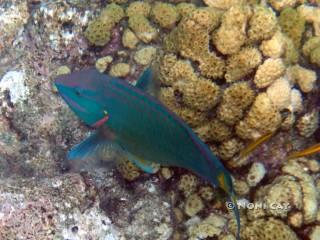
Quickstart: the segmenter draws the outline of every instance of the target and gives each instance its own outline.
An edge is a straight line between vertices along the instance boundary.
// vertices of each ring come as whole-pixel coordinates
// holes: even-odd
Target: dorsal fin
[[[146,92],[155,97],[157,96],[158,89],[158,85],[156,80],[155,77],[154,71],[152,67],[148,67],[142,74],[138,80],[135,86],[140,89]]]

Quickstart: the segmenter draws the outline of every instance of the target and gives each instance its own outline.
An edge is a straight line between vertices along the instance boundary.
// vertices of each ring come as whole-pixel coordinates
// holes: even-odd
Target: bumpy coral
[[[191,174],[183,174],[179,180],[178,185],[178,189],[183,192],[183,194],[187,197],[193,193],[194,193],[198,185],[198,181],[197,177]]]
[[[141,175],[141,172],[131,161],[127,160],[123,160],[125,159],[121,160],[117,166],[118,171],[120,172],[124,179],[129,180],[127,181],[132,181],[136,179]]]
[[[221,232],[222,233],[223,229],[226,225],[226,219],[221,216],[215,214],[211,214],[205,219],[199,223],[191,226],[188,230],[189,239],[192,240],[203,239],[220,236]]]
[[[254,162],[251,167],[247,176],[247,182],[250,187],[253,187],[257,185],[264,177],[266,173],[266,170],[263,164],[262,163]]]
[[[113,60],[114,59],[110,56],[106,56],[106,57],[99,58],[96,62],[95,66],[98,71],[102,72],[106,71],[106,70],[108,66]]]
[[[306,93],[310,92],[314,89],[316,80],[317,80],[317,76],[315,72],[315,71],[305,68],[302,67],[298,65],[294,65],[288,69],[291,79],[294,83],[298,83],[299,86],[302,92]]]
[[[97,46],[102,46],[106,45],[109,41],[111,36],[111,31],[114,26],[124,17],[124,13],[123,9],[119,6],[115,4],[110,4],[104,9],[103,10],[98,18],[91,21],[88,26],[84,34],[90,43]]]
[[[229,125],[233,125],[243,117],[243,112],[250,106],[254,99],[254,92],[247,82],[238,82],[240,83],[235,83],[230,86],[224,91],[222,101],[218,108],[218,118],[223,121]]]
[[[289,109],[291,105],[291,87],[289,83],[288,79],[283,77],[276,80],[272,85],[268,87],[266,91],[267,95],[274,105],[278,110]]]
[[[209,6],[215,8],[223,10],[226,10],[233,6],[234,6],[238,4],[242,4],[246,1],[242,0],[204,0],[204,3]]]
[[[262,93],[257,96],[253,105],[244,120],[240,121],[236,127],[236,132],[239,137],[246,139],[254,139],[262,136],[268,133],[273,132],[280,126],[281,121],[281,117],[279,112],[267,95],[266,93]]]
[[[151,9],[151,7],[149,3],[142,1],[133,1],[135,2],[131,2],[126,10],[126,15],[129,17],[136,15],[142,15],[146,17],[148,17],[150,13]]]
[[[318,207],[317,204],[318,193],[312,173],[318,172],[320,166],[318,162],[308,159],[301,158],[296,160],[291,160],[281,168],[282,175],[278,176],[269,184],[258,189],[255,194],[255,204],[260,204],[264,208],[259,208],[249,209],[247,213],[249,219],[255,222],[259,218],[269,216],[284,218],[288,218],[288,222],[291,226],[298,227],[315,222],[317,218]]]
[[[313,222],[317,219],[318,205],[318,193],[314,180],[313,176],[302,170],[303,169],[305,168],[309,170],[310,166],[308,168],[303,160],[301,162],[292,160],[289,164],[285,165],[282,169],[283,172],[291,175],[298,179],[300,183],[301,187],[302,200],[303,206],[302,205],[304,224],[308,224]]]
[[[187,215],[191,217],[196,215],[197,214],[201,211],[203,210],[204,206],[202,199],[200,198],[198,194],[191,194],[186,200],[184,210]]]
[[[284,54],[285,50],[285,46],[286,44],[285,39],[282,32],[281,31],[277,31],[272,37],[271,39],[262,41],[261,45],[260,46],[260,50],[261,50],[263,55],[267,57],[275,58],[279,58],[280,57]]]
[[[159,24],[162,28],[166,28],[170,29],[175,26],[176,23],[179,19],[179,15],[177,11],[175,6],[171,4],[159,2],[156,2],[152,9],[151,15],[155,22]]]
[[[187,17],[182,19],[178,26],[168,35],[165,41],[166,48],[170,50],[178,51],[182,56],[189,58],[195,61],[199,62],[200,71],[205,77],[212,78],[217,78],[222,76],[224,72],[224,63],[222,59],[216,56],[215,52],[209,52],[208,48],[210,39],[209,32],[219,24],[219,14],[212,10],[204,9],[199,9],[194,11]]]
[[[303,46],[302,51],[303,49],[303,54],[310,59],[310,62],[317,65],[318,66],[320,66],[320,37],[316,36],[318,37],[312,37],[308,40],[307,40]]]
[[[180,16],[183,17],[187,16],[188,15],[197,8],[196,7],[193,3],[185,3],[183,2],[176,5],[176,9]]]
[[[298,121],[296,126],[300,135],[306,137],[310,137],[317,129],[319,125],[319,112],[315,110],[314,111],[307,113],[301,117]]]
[[[297,4],[299,0],[268,0],[268,1],[274,9],[278,11],[284,9],[284,8],[293,7]]]
[[[190,107],[202,111],[206,111],[213,108],[217,103],[219,99],[220,94],[220,90],[218,85],[209,80],[205,79],[201,79],[197,81],[180,81],[176,82],[173,86],[174,89],[182,93],[182,99],[185,104]]]
[[[320,8],[318,7],[312,6],[305,4],[298,6],[297,10],[301,16],[305,19],[307,23],[311,23],[313,24],[314,34],[315,36],[319,36],[320,34],[320,16],[319,18]]]
[[[139,64],[144,65],[149,65],[151,62],[155,57],[157,49],[155,47],[149,46],[151,47],[145,47],[137,51],[134,56],[134,60]]]
[[[119,63],[112,65],[112,66],[109,73],[110,73],[110,75],[117,77],[124,77],[128,75],[130,71],[130,65],[126,63]]]
[[[250,40],[253,41],[259,41],[268,39],[272,37],[276,30],[277,24],[277,20],[274,12],[270,9],[265,7],[257,6],[255,7],[254,8],[254,12],[252,17],[249,22],[249,26],[248,35]]]
[[[139,41],[139,40],[133,32],[129,29],[125,29],[122,36],[122,42],[123,46],[128,48],[130,49],[134,49],[138,43]]]
[[[148,43],[154,40],[158,37],[158,33],[156,29],[151,25],[149,21],[145,16],[141,15],[134,15],[130,17],[129,18],[128,22],[129,26],[140,40],[146,43]]]
[[[259,66],[257,70],[255,75],[254,82],[258,88],[263,88],[268,86],[278,78],[282,76],[284,74],[285,70],[285,66],[281,58],[273,59],[274,58],[269,58],[264,61],[264,63]]]
[[[172,85],[177,81],[182,80],[187,81],[191,81],[196,79],[196,75],[195,75],[193,67],[191,65],[188,61],[177,60],[177,56],[173,54],[165,54],[161,59],[159,69],[159,76],[161,83],[162,83],[166,85]]]
[[[241,180],[237,179],[234,179],[233,182],[234,186],[234,190],[237,195],[239,196],[243,196],[247,195],[250,191],[250,187],[246,181]]]
[[[244,146],[242,142],[238,139],[237,138],[233,138],[226,141],[225,141],[220,145],[218,150],[219,154],[220,157],[225,160],[232,158],[235,154],[239,152]]]
[[[227,62],[225,78],[227,82],[231,82],[239,80],[249,74],[253,72],[255,68],[259,66],[261,64],[262,58],[261,54],[258,49],[249,47],[245,47],[247,48],[244,48],[238,53],[228,58]]]
[[[293,230],[281,221],[274,218],[271,218],[267,219],[259,219],[249,223],[243,230],[241,233],[241,239],[246,240],[256,239],[265,240],[270,240],[274,239],[281,240],[288,240],[286,239],[294,240],[298,240],[298,239],[297,235],[293,232]]]
[[[291,38],[296,48],[300,48],[302,35],[305,30],[305,20],[295,9],[291,8],[287,8],[282,11],[281,12],[279,19],[279,23],[283,32],[287,34],[289,38]]]
[[[211,201],[214,197],[214,191],[212,187],[210,186],[201,186],[198,192],[199,196],[204,200],[207,201]]]
[[[316,36],[317,37],[312,37],[307,40],[304,44],[302,48],[303,52],[303,53],[306,57],[310,57],[310,56],[312,52],[313,51],[317,48],[320,47],[320,37]]]
[[[214,119],[216,120],[211,121],[204,125],[194,130],[196,131],[196,132],[203,141],[213,141],[222,142],[230,138],[231,134],[232,136],[231,128],[222,122],[218,120]]]
[[[230,8],[223,16],[221,25],[217,31],[212,33],[212,37],[214,44],[219,51],[224,54],[232,54],[237,53],[244,44],[246,40],[246,35],[245,28],[246,30],[247,21],[251,13],[250,8],[239,5]]]
[[[310,62],[317,65],[318,66],[320,66],[320,48],[317,48],[313,50],[310,55]]]

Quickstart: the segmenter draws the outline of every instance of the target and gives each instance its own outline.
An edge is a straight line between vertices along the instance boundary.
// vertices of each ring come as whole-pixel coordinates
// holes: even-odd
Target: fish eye
[[[75,88],[75,93],[78,97],[79,96],[81,95],[81,89],[79,88]]]

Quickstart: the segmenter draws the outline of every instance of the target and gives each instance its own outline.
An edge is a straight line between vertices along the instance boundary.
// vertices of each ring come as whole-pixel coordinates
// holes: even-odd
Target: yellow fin
[[[310,147],[303,150],[299,151],[292,152],[292,153],[288,155],[287,159],[291,159],[307,156],[315,153],[320,152],[320,143],[316,144]]]
[[[245,157],[247,156],[262,144],[268,140],[272,137],[274,133],[273,132],[264,135],[257,139],[253,141],[247,146],[243,149],[241,151],[239,155],[239,157],[240,159]]]

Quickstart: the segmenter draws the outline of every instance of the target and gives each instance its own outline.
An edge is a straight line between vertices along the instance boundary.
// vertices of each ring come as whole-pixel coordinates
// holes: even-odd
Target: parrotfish
[[[181,118],[171,111],[149,93],[155,87],[153,72],[150,67],[142,75],[135,86],[123,80],[100,73],[94,69],[84,70],[60,76],[55,80],[55,84],[61,96],[77,116],[86,124],[97,129],[89,137],[69,151],[67,158],[71,160],[92,156],[100,156],[106,149],[113,148],[125,155],[131,161],[145,172],[151,173],[155,172],[155,164],[185,168],[225,191],[232,204],[237,223],[237,239],[240,239],[240,220],[239,213],[236,203],[236,198],[230,173],[208,147]]]

